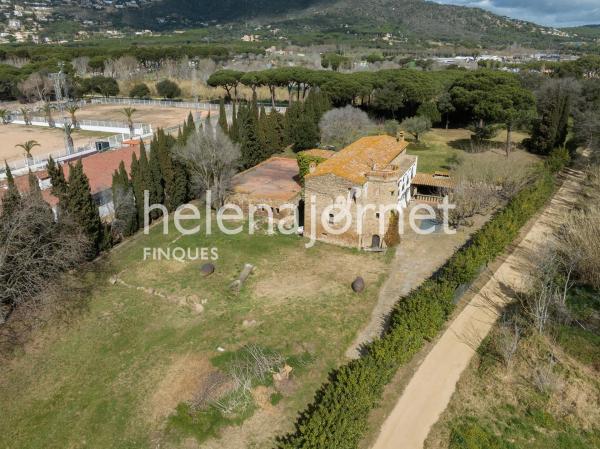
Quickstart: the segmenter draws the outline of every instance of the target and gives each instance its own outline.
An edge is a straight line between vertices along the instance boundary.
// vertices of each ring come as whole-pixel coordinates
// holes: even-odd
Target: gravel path
[[[408,384],[383,426],[373,449],[421,449],[430,430],[448,405],[461,374],[467,367],[481,342],[489,332],[497,319],[499,312],[505,304],[513,298],[512,292],[520,290],[526,280],[524,273],[531,269],[532,256],[547,243],[566,215],[575,205],[583,177],[581,172],[569,169],[565,176],[565,181],[550,203],[515,250],[498,269],[495,274],[457,317],[428,354]]]
[[[406,233],[397,249],[393,260],[390,265],[388,277],[380,290],[378,302],[373,310],[368,325],[362,329],[346,353],[347,358],[358,358],[361,346],[380,336],[385,324],[385,320],[398,300],[417,287],[443,265],[468,239],[473,232],[481,227],[486,219],[480,216],[473,227],[460,231],[453,235],[440,234],[418,235],[411,231],[406,219],[405,224]]]

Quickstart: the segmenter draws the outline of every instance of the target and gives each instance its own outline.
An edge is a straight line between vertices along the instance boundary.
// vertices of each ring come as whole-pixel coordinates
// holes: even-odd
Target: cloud
[[[561,27],[588,24],[600,24],[600,0],[433,0],[439,3],[452,4],[482,8],[498,14],[530,21],[544,25]]]

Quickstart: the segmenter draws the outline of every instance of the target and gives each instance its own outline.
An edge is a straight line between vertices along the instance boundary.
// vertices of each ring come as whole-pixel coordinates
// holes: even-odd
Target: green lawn
[[[461,158],[468,157],[469,153],[462,149],[468,147],[468,143],[471,133],[465,129],[450,129],[448,130],[436,128],[422,136],[420,144],[411,143],[408,148],[408,154],[419,156],[418,167],[418,172],[431,173],[438,170],[446,171],[450,170],[459,163]],[[502,131],[492,140],[498,143],[498,147],[502,147],[506,137],[506,132]],[[513,141],[518,144],[527,136],[523,133],[515,132],[513,135]]]
[[[168,236],[163,236],[155,226],[148,236],[139,235],[113,252],[106,273],[91,274],[80,282],[94,286],[85,311],[73,318],[70,323],[52,323],[35,337],[31,346],[0,369],[0,403],[2,407],[0,423],[0,448],[58,448],[129,448],[179,447],[178,442],[186,435],[166,435],[166,423],[176,407],[194,392],[189,383],[201,383],[204,372],[189,368],[191,363],[209,370],[215,369],[211,363],[221,346],[228,354],[251,342],[276,351],[293,360],[306,359],[306,366],[294,372],[292,387],[277,396],[275,412],[264,414],[264,439],[283,431],[282,422],[290,423],[298,410],[310,401],[315,390],[325,379],[328,371],[339,363],[357,331],[367,321],[376,298],[386,262],[383,256],[323,245],[306,250],[302,239],[295,236],[269,236],[264,234],[229,236],[219,233],[179,238],[173,226]],[[202,262],[142,261],[144,247],[218,247],[217,273],[208,278],[201,277],[198,269]],[[230,293],[228,286],[237,276],[244,263],[253,263],[257,269],[239,296]],[[204,313],[198,314],[191,307],[138,290],[139,286],[179,298],[192,297],[192,302],[204,301]],[[356,295],[350,290],[350,283],[358,274],[366,278],[368,286],[364,294]],[[117,273],[129,286],[108,283],[110,276]],[[251,327],[242,325],[244,320],[255,320],[258,324]],[[221,447],[234,447],[225,437]]]

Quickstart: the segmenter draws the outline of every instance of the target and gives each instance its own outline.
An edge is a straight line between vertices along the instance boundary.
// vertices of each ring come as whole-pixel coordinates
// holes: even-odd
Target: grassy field
[[[600,383],[598,375],[600,355],[598,316],[600,305],[597,292],[576,288],[569,299],[569,305],[577,322],[570,325],[559,325],[550,337],[527,333],[521,340],[515,360],[510,367],[500,361],[494,343],[495,330],[480,348],[478,357],[461,378],[449,407],[433,429],[425,445],[425,449],[586,449],[600,447],[600,412],[598,405],[600,398]],[[541,371],[551,373],[544,376],[546,388],[540,388]],[[554,359],[554,365],[549,365],[549,359]]]
[[[223,438],[208,440],[203,447],[228,448],[263,447],[267,440],[287,429],[296,413],[310,401],[315,390],[325,380],[327,372],[339,363],[358,329],[367,321],[385,271],[387,257],[322,245],[306,250],[302,239],[295,236],[269,236],[263,233],[228,236],[217,232],[180,238],[174,227],[166,237],[155,226],[148,236],[139,235],[112,252],[106,268],[80,280],[93,288],[84,310],[68,322],[50,322],[22,352],[0,365],[0,402],[3,406],[0,426],[1,448],[113,448],[198,447],[191,435],[196,434],[202,439],[215,433]],[[278,392],[271,384],[253,390],[255,403],[242,426],[208,430],[171,425],[176,408],[196,394],[222,358],[251,343],[281,353],[295,369],[289,382]],[[145,247],[218,248],[217,272],[206,279],[200,275],[201,261],[142,261]],[[257,268],[238,296],[228,288],[246,262]],[[358,274],[365,278],[368,288],[360,295],[353,294],[349,285]]]
[[[436,128],[425,134],[421,139],[421,143],[417,145],[413,143],[408,147],[408,153],[419,157],[418,166],[418,171],[427,173],[431,173],[437,170],[450,170],[459,163],[461,158],[469,157],[470,153],[464,150],[468,148],[471,132],[466,129],[452,129],[448,130]],[[497,147],[503,151],[503,145],[506,139],[506,132],[502,131],[492,140],[497,143]],[[513,142],[519,144],[527,135],[523,133],[513,132]],[[522,150],[515,150],[521,153]]]

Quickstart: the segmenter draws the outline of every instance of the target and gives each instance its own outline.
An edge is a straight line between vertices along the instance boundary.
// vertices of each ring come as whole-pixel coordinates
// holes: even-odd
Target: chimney
[[[405,136],[404,131],[399,131],[397,135],[397,140],[400,144],[401,143],[405,141]]]

